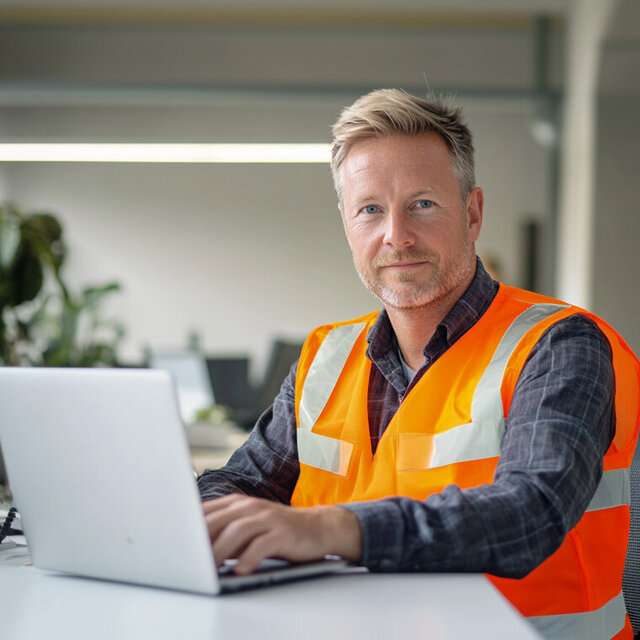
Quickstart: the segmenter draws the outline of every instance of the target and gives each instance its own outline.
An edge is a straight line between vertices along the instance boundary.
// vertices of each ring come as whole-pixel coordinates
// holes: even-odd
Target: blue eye
[[[369,214],[373,214],[378,213],[379,209],[377,205],[365,205],[367,206],[363,207],[363,212]]]
[[[424,209],[432,207],[434,204],[434,202],[430,200],[420,200],[416,203],[418,208],[420,208]]]

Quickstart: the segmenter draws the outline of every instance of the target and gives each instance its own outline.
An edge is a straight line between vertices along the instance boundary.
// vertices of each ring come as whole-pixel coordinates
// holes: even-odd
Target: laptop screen
[[[150,368],[167,370],[171,375],[177,390],[178,401],[181,417],[184,423],[189,424],[196,421],[196,415],[199,410],[210,408],[214,405],[215,401],[204,355],[197,351],[183,350],[161,351],[153,353],[150,360]]]

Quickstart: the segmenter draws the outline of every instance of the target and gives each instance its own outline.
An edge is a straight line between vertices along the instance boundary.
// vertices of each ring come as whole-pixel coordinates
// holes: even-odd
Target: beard
[[[403,310],[418,309],[442,300],[462,284],[469,282],[475,269],[475,250],[467,235],[466,240],[455,254],[450,256],[449,262],[444,264],[432,253],[411,248],[403,250],[394,250],[387,254],[373,259],[370,265],[360,266],[354,261],[354,265],[361,280],[370,292],[382,301],[384,305]],[[385,267],[391,264],[404,262],[425,262],[432,272],[426,279],[414,269],[400,270],[394,274],[387,274],[386,283],[381,274]]]

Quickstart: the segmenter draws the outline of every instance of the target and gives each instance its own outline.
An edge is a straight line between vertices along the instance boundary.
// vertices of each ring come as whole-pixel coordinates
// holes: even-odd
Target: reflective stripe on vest
[[[513,321],[501,339],[474,392],[471,408],[472,422],[452,428],[434,436],[432,457],[428,469],[466,461],[499,456],[501,443],[505,428],[501,390],[503,376],[510,357],[520,341],[529,330],[539,322],[564,309],[567,305],[547,304],[534,304],[518,315]]]
[[[594,495],[586,510],[587,511],[594,511],[621,506],[630,505],[630,472],[628,468],[622,468],[604,472],[600,482]]]
[[[526,618],[541,634],[547,640],[565,640],[569,639],[592,640],[611,639],[623,629],[625,622],[626,609],[622,592],[598,609],[582,613],[542,616],[531,616]]]
[[[297,431],[298,458],[301,463],[341,475],[346,475],[353,448],[353,444],[323,435],[313,433],[312,429],[325,406],[333,390],[356,340],[366,325],[365,323],[339,326],[329,332],[316,354],[306,377],[299,405],[299,427]]]

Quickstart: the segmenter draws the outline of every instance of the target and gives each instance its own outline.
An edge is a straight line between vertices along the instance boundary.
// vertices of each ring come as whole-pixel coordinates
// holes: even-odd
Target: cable
[[[11,507],[9,510],[1,529],[0,530],[0,543],[2,543],[7,536],[13,534],[17,533],[21,533],[11,528],[11,524],[12,524],[18,512],[15,507]]]

